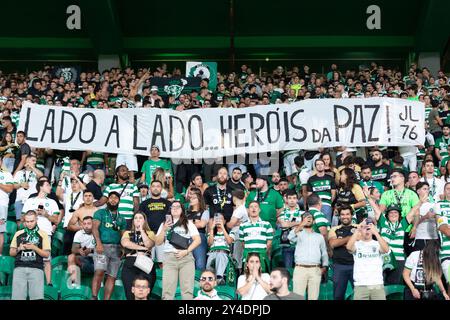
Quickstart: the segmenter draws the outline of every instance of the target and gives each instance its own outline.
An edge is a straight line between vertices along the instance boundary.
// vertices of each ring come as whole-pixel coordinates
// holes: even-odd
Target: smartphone
[[[169,214],[165,216],[166,218],[166,223],[173,223],[172,215],[169,215]]]

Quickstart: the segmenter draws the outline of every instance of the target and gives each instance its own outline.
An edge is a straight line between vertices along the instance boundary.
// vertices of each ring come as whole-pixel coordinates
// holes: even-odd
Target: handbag
[[[184,237],[173,231],[173,229],[172,229],[170,235],[169,233],[168,239],[170,244],[177,249],[182,250],[186,250],[189,246],[190,239]]]
[[[150,273],[153,268],[153,264],[154,264],[153,260],[148,256],[145,254],[138,254],[134,263],[134,266],[138,268],[148,274]]]

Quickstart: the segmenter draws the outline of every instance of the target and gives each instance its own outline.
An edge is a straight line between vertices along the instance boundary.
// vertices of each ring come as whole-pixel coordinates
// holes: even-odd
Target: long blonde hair
[[[164,189],[168,189],[169,186],[168,186],[165,175],[166,173],[166,172],[163,168],[159,167],[153,171],[152,177],[152,181],[160,181]]]

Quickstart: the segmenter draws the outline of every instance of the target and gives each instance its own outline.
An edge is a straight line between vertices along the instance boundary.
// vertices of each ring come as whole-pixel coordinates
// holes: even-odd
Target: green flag
[[[189,61],[191,62],[186,62],[186,76],[191,77],[199,77],[203,79],[209,79],[209,85],[208,89],[212,91],[216,91],[217,81],[217,62],[195,62]]]

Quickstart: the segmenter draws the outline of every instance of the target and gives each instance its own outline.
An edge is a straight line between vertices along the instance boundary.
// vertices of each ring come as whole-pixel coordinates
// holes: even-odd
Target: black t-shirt
[[[30,146],[26,143],[23,143],[19,148],[15,158],[14,166],[14,170],[16,170],[21,160],[21,158],[23,155],[27,155],[27,156],[31,154],[31,150]]]
[[[231,180],[230,179],[227,183],[227,187],[231,189],[232,191],[236,190],[240,190],[245,191],[245,187],[241,181],[240,181],[237,183],[235,183]]]
[[[139,210],[146,214],[148,223],[151,230],[156,234],[161,224],[165,222],[165,216],[170,213],[171,202],[166,199],[161,198],[159,199],[153,199],[151,198],[144,201],[140,204]]]
[[[24,250],[18,252],[15,258],[15,267],[24,267],[41,269],[42,270],[44,266],[43,262],[43,258],[33,250]],[[47,237],[47,235],[44,231],[40,230],[35,234],[31,236],[26,233],[24,228],[16,233],[15,238],[12,242],[12,246],[18,249],[20,245],[26,243],[31,243],[35,244],[38,248],[46,250],[43,245],[44,237]],[[46,240],[48,241],[48,237]]]
[[[383,163],[382,165],[377,167],[375,166],[371,167],[372,173],[372,179],[373,181],[377,181],[383,184],[384,186],[389,187],[389,185],[388,181],[390,177],[390,174],[391,170],[390,166]]]
[[[341,245],[343,246],[335,247],[333,250],[333,263],[341,264],[346,265],[350,265],[354,264],[353,255],[348,252],[345,245]],[[335,231],[337,239],[341,239],[344,238],[348,236],[352,236],[354,231],[356,230],[356,227],[352,225],[346,226],[341,225],[337,227]],[[354,230],[353,232],[351,231]]]
[[[99,200],[102,198],[103,194],[101,187],[93,180],[91,180],[86,186],[86,190],[92,192],[95,200]]]
[[[232,189],[227,185],[226,189],[222,190],[217,187],[217,185],[214,185],[207,188],[204,193],[203,196],[206,204],[209,206],[210,218],[214,217],[215,213],[221,213],[224,217],[227,222],[230,220],[233,213]],[[223,206],[220,204],[224,202]]]
[[[193,222],[196,220],[201,220],[201,218],[203,214],[203,212],[198,211],[194,211],[186,210],[186,215],[188,219],[188,220],[192,220]],[[206,232],[206,227],[204,228],[197,228],[199,232],[204,233]]]

